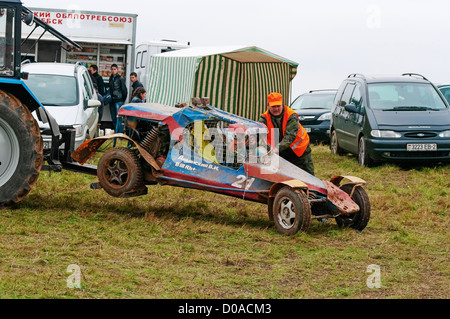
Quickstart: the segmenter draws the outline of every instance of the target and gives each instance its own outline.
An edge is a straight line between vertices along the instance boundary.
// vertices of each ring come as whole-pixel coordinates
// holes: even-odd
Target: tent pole
[[[290,81],[290,85],[289,100],[289,106],[290,106],[292,99],[292,80]]]

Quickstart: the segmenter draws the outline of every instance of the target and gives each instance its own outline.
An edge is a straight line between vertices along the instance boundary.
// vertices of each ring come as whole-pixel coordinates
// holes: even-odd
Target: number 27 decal
[[[255,178],[249,178],[247,181],[247,177],[244,175],[238,175],[237,177],[237,181],[233,183],[232,182],[232,186],[240,188],[244,188],[245,186],[245,190],[248,190],[254,182]]]

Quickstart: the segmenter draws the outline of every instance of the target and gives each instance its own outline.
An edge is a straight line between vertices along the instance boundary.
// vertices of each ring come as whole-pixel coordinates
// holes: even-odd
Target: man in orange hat
[[[314,176],[314,167],[311,154],[311,150],[309,141],[309,137],[306,131],[299,122],[298,115],[295,111],[283,104],[282,94],[276,92],[272,92],[267,97],[267,104],[268,110],[260,116],[259,121],[267,126],[268,130],[268,142],[272,147],[280,156]],[[273,134],[277,128],[279,134]],[[278,140],[274,140],[277,135]]]

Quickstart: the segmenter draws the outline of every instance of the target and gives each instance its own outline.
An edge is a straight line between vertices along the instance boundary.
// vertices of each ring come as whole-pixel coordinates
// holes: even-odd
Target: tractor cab
[[[75,127],[62,130],[54,119],[45,109],[40,102],[26,85],[27,74],[21,71],[21,32],[22,22],[34,27],[31,33],[40,30],[43,34],[48,32],[70,47],[82,49],[81,47],[35,16],[33,12],[22,6],[21,0],[0,1],[0,151],[0,207],[11,205],[18,202],[28,194],[38,177],[41,169],[60,171],[67,166],[71,167],[73,162],[70,157],[73,148],[75,137]],[[47,134],[52,136],[52,148],[49,154],[44,157],[41,133],[39,127],[30,112],[36,112],[37,117],[44,123],[49,123],[50,130]],[[64,151],[59,150],[62,144],[66,147]],[[96,172],[92,169],[87,172],[91,174]],[[41,165],[45,160],[49,165]]]
[[[82,49],[79,45],[68,38],[46,23],[34,16],[34,12],[23,6],[20,0],[9,0],[7,1],[0,1],[0,90],[9,93],[18,99],[31,112],[35,111],[39,120],[44,123],[48,123],[49,129],[41,134],[52,136],[52,149],[46,156],[44,160],[48,163],[43,169],[59,171],[63,168],[65,162],[71,162],[70,155],[73,151],[74,129],[72,128],[60,127],[51,115],[31,91],[25,83],[29,75],[21,70],[21,44],[25,42],[34,32],[41,32],[39,39],[36,42],[47,32],[51,34],[60,40],[70,48],[75,48]],[[22,43],[21,34],[22,21],[30,26],[34,26],[31,32]],[[59,149],[64,144],[64,150]]]
[[[18,79],[20,78],[20,48],[21,34],[20,32],[21,28],[20,21],[22,18],[22,6],[19,0],[15,1],[1,1],[0,4],[0,76]]]

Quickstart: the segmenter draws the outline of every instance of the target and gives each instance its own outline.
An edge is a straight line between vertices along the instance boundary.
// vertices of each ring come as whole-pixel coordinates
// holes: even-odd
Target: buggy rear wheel
[[[306,194],[300,190],[288,187],[284,187],[278,191],[273,202],[273,219],[276,227],[279,232],[286,235],[294,235],[299,231],[306,232],[309,228],[311,221],[311,208]]]
[[[140,161],[136,154],[131,149],[120,147],[122,148],[114,148],[106,151],[100,159],[98,164],[97,175],[101,186],[109,195],[116,197],[122,197],[126,194],[144,187],[143,174]]]
[[[362,231],[367,225],[370,218],[370,203],[369,198],[364,188],[360,186],[356,186],[352,196],[352,200],[360,207],[359,211],[355,213],[337,216],[335,219],[339,227],[343,228],[348,227],[352,228],[358,231]],[[346,184],[341,187],[341,189],[350,195],[353,189],[354,185],[350,184]]]

